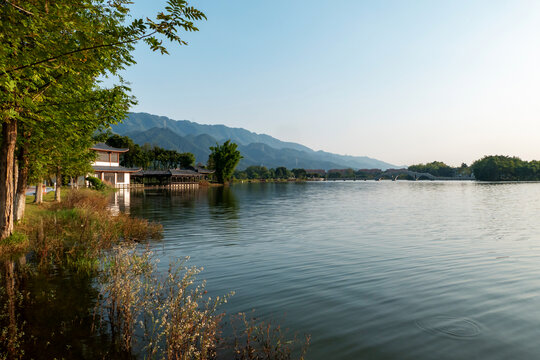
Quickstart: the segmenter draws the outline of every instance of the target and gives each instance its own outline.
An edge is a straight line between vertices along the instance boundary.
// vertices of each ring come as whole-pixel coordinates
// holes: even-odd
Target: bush
[[[23,253],[27,250],[28,244],[28,236],[22,232],[14,231],[10,236],[0,241],[0,254],[3,258],[18,254]]]
[[[231,294],[213,299],[206,296],[205,282],[195,286],[195,276],[202,270],[192,267],[185,267],[183,261],[171,264],[165,278],[157,273],[157,262],[149,251],[140,252],[133,244],[129,245],[123,244],[112,249],[101,261],[101,270],[99,278],[102,319],[108,320],[113,339],[120,351],[128,356],[132,353],[136,340],[135,333],[138,328],[143,335],[145,358],[190,359],[206,360],[216,358],[216,350],[219,338],[219,325],[224,314],[218,312],[218,306],[226,302]]]
[[[103,183],[103,181],[96,177],[90,176],[89,176],[85,179],[90,183],[90,187],[93,189],[98,190],[102,190],[106,189],[107,186]]]
[[[304,360],[310,341],[310,337],[308,334],[303,340],[294,335],[291,337],[286,330],[282,329],[281,326],[269,322],[257,321],[256,319],[247,317],[245,313],[239,313],[233,320],[233,326],[235,329],[235,342],[234,346],[235,360]]]
[[[53,204],[34,221],[25,223],[23,230],[29,235],[30,243],[30,249],[33,254],[34,261],[42,267],[46,268],[50,266],[65,265],[72,270],[90,272],[96,268],[97,261],[104,250],[110,249],[121,242],[142,242],[149,238],[156,239],[161,237],[162,225],[142,219],[133,218],[126,214],[112,215],[108,208],[108,199],[106,194],[88,190],[74,190],[68,194],[63,202]]]

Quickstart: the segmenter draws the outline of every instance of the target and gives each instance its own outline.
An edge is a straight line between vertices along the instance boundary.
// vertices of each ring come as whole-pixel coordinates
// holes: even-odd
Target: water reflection
[[[111,211],[113,215],[117,215],[121,212],[129,213],[130,206],[131,202],[131,193],[129,189],[116,189],[114,193],[111,198],[109,206],[109,210]]]
[[[219,187],[215,187],[209,190],[207,194],[207,197],[210,213],[213,217],[218,219],[224,215],[229,219],[238,219],[238,203],[234,194],[234,193],[229,186],[221,186]]]
[[[132,192],[114,199],[115,207],[128,209],[134,215],[161,222],[164,227],[164,240],[151,244],[166,270],[169,258],[191,257],[190,264],[205,267],[201,277],[207,280],[207,288],[213,297],[235,291],[236,295],[222,308],[229,314],[256,309],[257,316],[264,320],[281,319],[284,327],[313,336],[308,359],[453,359],[486,358],[499,360],[537,358],[540,351],[540,298],[539,235],[540,231],[540,184],[482,184],[458,182],[366,182],[288,184],[251,184],[184,191],[150,190]],[[33,341],[28,353],[35,357],[103,358],[108,356],[108,335],[91,336],[89,329],[96,297],[91,279],[74,277],[68,274],[52,274],[31,280],[12,281],[11,273],[20,265],[2,265],[4,287],[33,292],[20,320],[39,325],[26,331],[25,341]],[[9,309],[15,297],[4,292],[1,304]],[[50,333],[52,328],[62,328],[62,333]],[[10,325],[9,316],[1,320]]]
[[[1,307],[0,326],[2,331],[0,337],[0,353],[10,358],[48,359],[57,358],[90,359],[116,357],[106,330],[100,328],[99,317],[94,315],[98,295],[92,277],[80,275],[73,275],[57,272],[46,274],[36,272],[26,265],[26,258],[22,257],[18,261],[4,260],[1,275],[0,309]]]
[[[233,290],[237,293],[224,308],[229,314],[254,309],[262,319],[283,319],[283,325],[299,332],[312,334],[309,359],[376,359],[535,358],[540,351],[537,338],[540,334],[540,320],[538,295],[540,246],[538,242],[540,205],[540,184],[481,185],[470,182],[365,182],[286,184],[244,184],[228,188],[208,189],[188,205],[180,201],[189,195],[177,195],[175,202],[164,206],[159,197],[147,197],[140,207],[132,204],[131,211],[161,221],[165,230],[163,242],[157,245],[167,257],[191,256],[191,263],[205,267],[204,277],[212,294],[218,296]]]

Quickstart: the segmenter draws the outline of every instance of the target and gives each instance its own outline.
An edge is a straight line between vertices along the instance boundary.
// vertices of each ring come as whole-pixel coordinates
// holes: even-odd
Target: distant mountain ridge
[[[146,143],[183,152],[190,152],[194,154],[198,162],[206,162],[210,152],[209,147],[230,139],[239,145],[239,149],[244,157],[239,164],[240,169],[253,165],[262,165],[270,168],[273,167],[284,166],[288,168],[318,168],[328,170],[332,168],[377,168],[384,169],[396,167],[388,163],[363,156],[353,156],[339,155],[321,151],[315,151],[303,145],[291,142],[285,142],[265,134],[257,134],[242,128],[233,128],[222,125],[208,125],[200,124],[186,120],[173,120],[167,117],[154,115],[146,113],[130,113],[124,122],[112,127],[113,132],[131,137],[135,143],[142,145]]]
[[[238,144],[247,145],[251,143],[264,143],[277,149],[288,148],[304,151],[313,151],[305,146],[290,142],[284,142],[265,134],[257,134],[242,128],[233,128],[222,125],[212,125],[200,124],[186,120],[173,120],[167,117],[154,115],[146,113],[129,113],[128,118],[122,123],[114,126],[112,130],[120,134],[135,131],[145,131],[154,127],[161,128],[167,128],[181,136],[207,134],[221,142],[229,139]]]

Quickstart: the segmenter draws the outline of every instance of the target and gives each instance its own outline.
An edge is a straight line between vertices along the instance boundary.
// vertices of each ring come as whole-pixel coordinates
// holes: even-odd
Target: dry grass
[[[143,335],[142,339],[145,358],[190,359],[206,360],[215,358],[220,329],[219,325],[223,315],[217,312],[218,306],[227,301],[228,297],[212,299],[205,297],[204,283],[194,286],[195,277],[201,269],[185,267],[183,261],[170,266],[166,276],[162,277],[157,273],[156,262],[149,251],[140,252],[133,246],[122,245],[114,248],[103,260],[99,279],[101,299],[100,309],[105,313],[99,319],[106,319],[114,340],[123,354],[130,354],[136,342],[135,333],[138,327]]]
[[[239,313],[233,320],[235,331],[234,350],[235,356],[235,360],[289,360],[293,359],[304,360],[310,341],[310,336],[306,335],[302,342],[296,335],[290,337],[287,330],[283,330],[280,325],[273,324],[269,322],[258,321],[254,318],[250,318],[244,313]]]
[[[108,208],[109,201],[108,194],[86,189],[68,191],[61,203],[48,203],[38,206],[29,206],[25,221],[18,225],[18,230],[29,238],[25,249],[32,254],[35,263],[39,264],[39,268],[46,268],[50,266],[63,265],[75,270],[92,271],[97,268],[99,258],[102,252],[111,248],[121,242],[141,242],[150,238],[157,239],[161,238],[162,225],[142,219],[132,218],[125,214],[113,215]]]
[[[20,256],[20,254],[23,254],[27,251],[29,244],[28,238],[26,234],[19,231],[15,231],[9,237],[5,239],[0,241],[0,254],[2,255],[2,259],[7,259]]]

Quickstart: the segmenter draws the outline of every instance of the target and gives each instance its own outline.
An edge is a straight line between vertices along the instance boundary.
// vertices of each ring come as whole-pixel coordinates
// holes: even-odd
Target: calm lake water
[[[161,222],[164,227],[164,239],[151,245],[161,258],[161,266],[166,267],[169,259],[191,256],[190,264],[205,267],[201,277],[206,279],[210,295],[217,295],[235,291],[235,295],[223,309],[228,313],[253,310],[263,319],[278,321],[295,332],[311,334],[312,338],[308,359],[540,359],[540,183],[494,184],[467,182],[330,182],[295,184],[241,184],[225,188],[213,188],[187,192],[147,191],[130,193],[125,206],[134,215]]]

